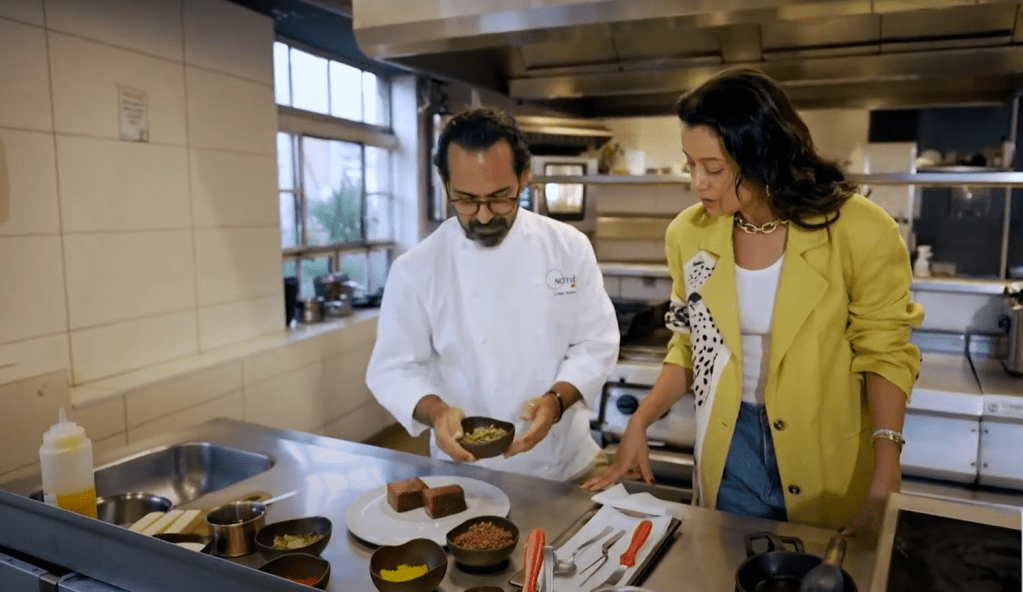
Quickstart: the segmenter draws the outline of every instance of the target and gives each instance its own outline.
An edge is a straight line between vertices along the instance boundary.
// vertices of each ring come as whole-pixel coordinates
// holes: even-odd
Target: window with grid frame
[[[390,84],[387,77],[359,69],[289,42],[278,41],[274,46],[275,95],[279,113],[279,131],[277,139],[279,197],[284,276],[298,276],[301,297],[314,296],[313,278],[323,273],[342,272],[374,294],[383,287],[395,238],[394,218],[393,163],[397,142],[390,128]]]

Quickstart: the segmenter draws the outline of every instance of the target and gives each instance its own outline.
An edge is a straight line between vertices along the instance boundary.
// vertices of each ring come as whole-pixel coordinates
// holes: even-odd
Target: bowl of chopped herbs
[[[300,553],[317,556],[323,551],[331,537],[332,525],[330,520],[321,516],[314,516],[287,520],[268,524],[258,531],[255,538],[256,546],[265,559],[270,560],[287,554]]]
[[[463,435],[459,440],[460,445],[477,459],[491,458],[505,453],[512,444],[515,433],[515,428],[514,424],[483,416],[464,417],[461,423]]]

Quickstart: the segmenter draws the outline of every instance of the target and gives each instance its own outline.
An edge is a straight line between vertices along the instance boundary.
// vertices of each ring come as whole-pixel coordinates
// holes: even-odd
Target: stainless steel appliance
[[[559,183],[531,183],[529,187],[528,207],[534,211],[568,223],[589,234],[596,230],[596,204],[589,194],[589,187],[583,183]],[[598,171],[598,162],[596,158],[577,156],[532,156],[531,167],[533,176],[579,176],[596,175]]]

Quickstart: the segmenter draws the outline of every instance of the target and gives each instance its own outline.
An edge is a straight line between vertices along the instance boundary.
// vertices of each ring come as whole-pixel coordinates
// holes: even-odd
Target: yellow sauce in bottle
[[[71,511],[93,518],[98,518],[95,488],[90,486],[90,488],[70,494],[61,494],[57,496],[57,506],[64,509]]]

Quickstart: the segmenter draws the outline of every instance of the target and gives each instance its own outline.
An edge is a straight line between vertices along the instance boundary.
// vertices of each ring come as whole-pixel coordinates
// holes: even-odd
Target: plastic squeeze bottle
[[[65,411],[61,408],[59,414],[59,422],[51,427],[43,436],[43,443],[40,449],[40,461],[44,499],[46,503],[90,517],[97,518],[97,509],[93,463],[92,444],[85,434],[84,428],[72,422],[67,421]]]

